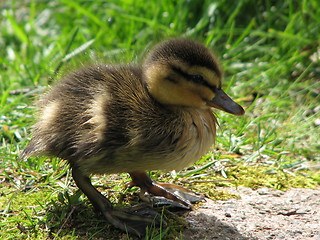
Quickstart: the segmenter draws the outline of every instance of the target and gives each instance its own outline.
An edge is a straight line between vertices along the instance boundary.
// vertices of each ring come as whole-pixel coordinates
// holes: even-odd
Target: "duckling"
[[[28,145],[21,154],[21,158],[44,155],[58,157],[68,161],[72,170],[72,175],[76,184],[88,198],[96,209],[100,211],[109,222],[119,229],[141,236],[145,234],[145,229],[154,222],[159,223],[159,215],[152,208],[139,206],[123,209],[114,208],[109,200],[98,191],[91,183],[90,178],[91,174],[107,174],[127,172],[133,180],[128,185],[140,187],[142,191],[168,199],[179,206],[191,209],[193,202],[200,200],[202,196],[176,185],[161,183],[151,180],[146,171],[153,170],[179,170],[191,164],[207,153],[214,142],[217,120],[210,108],[216,108],[235,115],[244,115],[244,109],[232,100],[222,89],[222,70],[215,56],[203,44],[187,39],[177,38],[161,42],[148,54],[141,66],[133,65],[111,65],[99,64],[74,71],[66,76],[39,101],[39,117],[33,129],[33,136]]]

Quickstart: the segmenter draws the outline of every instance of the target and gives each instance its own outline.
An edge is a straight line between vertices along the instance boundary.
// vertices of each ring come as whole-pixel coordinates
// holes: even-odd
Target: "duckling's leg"
[[[140,172],[137,171],[129,173],[132,179],[133,180],[129,183],[129,187],[135,186],[139,186],[143,192],[147,192],[156,196],[161,196],[170,200],[168,201],[158,198],[154,204],[157,205],[168,204],[174,206],[188,209],[192,209],[191,203],[196,202],[203,199],[205,197],[202,195],[194,192],[184,188],[177,185],[165,183],[161,183],[150,180],[152,179],[144,172]]]
[[[74,179],[77,185],[88,198],[95,208],[102,213],[107,220],[116,227],[126,232],[141,236],[145,235],[146,229],[148,226],[152,226],[154,225],[159,226],[161,222],[161,217],[156,211],[152,210],[150,206],[143,205],[137,206],[130,208],[118,209],[114,209],[110,201],[99,192],[91,183],[90,178],[86,176],[77,168],[72,168],[72,174]]]

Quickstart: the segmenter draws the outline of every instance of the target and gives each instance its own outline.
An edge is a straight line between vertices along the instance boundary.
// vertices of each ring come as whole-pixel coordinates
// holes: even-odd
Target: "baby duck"
[[[86,67],[67,75],[39,101],[39,116],[33,130],[33,136],[28,145],[21,154],[21,158],[44,155],[57,157],[67,160],[70,164],[74,181],[91,202],[95,208],[99,210],[111,224],[120,229],[141,236],[145,234],[145,230],[158,216],[154,210],[137,207],[122,209],[113,208],[111,202],[98,191],[91,183],[89,176],[95,174],[129,173],[132,179],[130,186],[139,186],[143,192],[164,197],[186,208],[191,208],[191,202],[198,201],[202,197],[177,185],[155,182],[144,172],[150,170],[179,170],[194,162],[209,151],[214,142],[217,121],[210,107],[216,108],[235,115],[244,115],[244,109],[236,103],[221,89],[222,71],[214,55],[204,46],[192,40],[178,38],[165,41],[157,45],[147,56],[142,66],[128,65],[111,66],[102,64]]]

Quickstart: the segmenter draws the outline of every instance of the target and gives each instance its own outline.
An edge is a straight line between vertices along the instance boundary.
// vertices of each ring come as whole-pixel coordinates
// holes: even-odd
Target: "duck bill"
[[[218,89],[215,93],[216,94],[214,98],[211,100],[207,102],[207,104],[208,106],[216,108],[232,114],[235,115],[243,115],[245,112],[243,108],[238,104],[233,101],[222,89]]]

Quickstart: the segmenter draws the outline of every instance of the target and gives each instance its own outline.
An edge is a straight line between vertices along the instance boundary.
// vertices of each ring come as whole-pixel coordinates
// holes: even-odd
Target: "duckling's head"
[[[143,69],[145,78],[150,94],[159,102],[163,104],[181,106],[205,108],[214,107],[236,115],[243,115],[244,111],[242,107],[233,101],[221,88],[222,72],[219,63],[213,54],[204,46],[194,41],[187,39],[172,39],[161,43],[154,48],[146,58]]]

